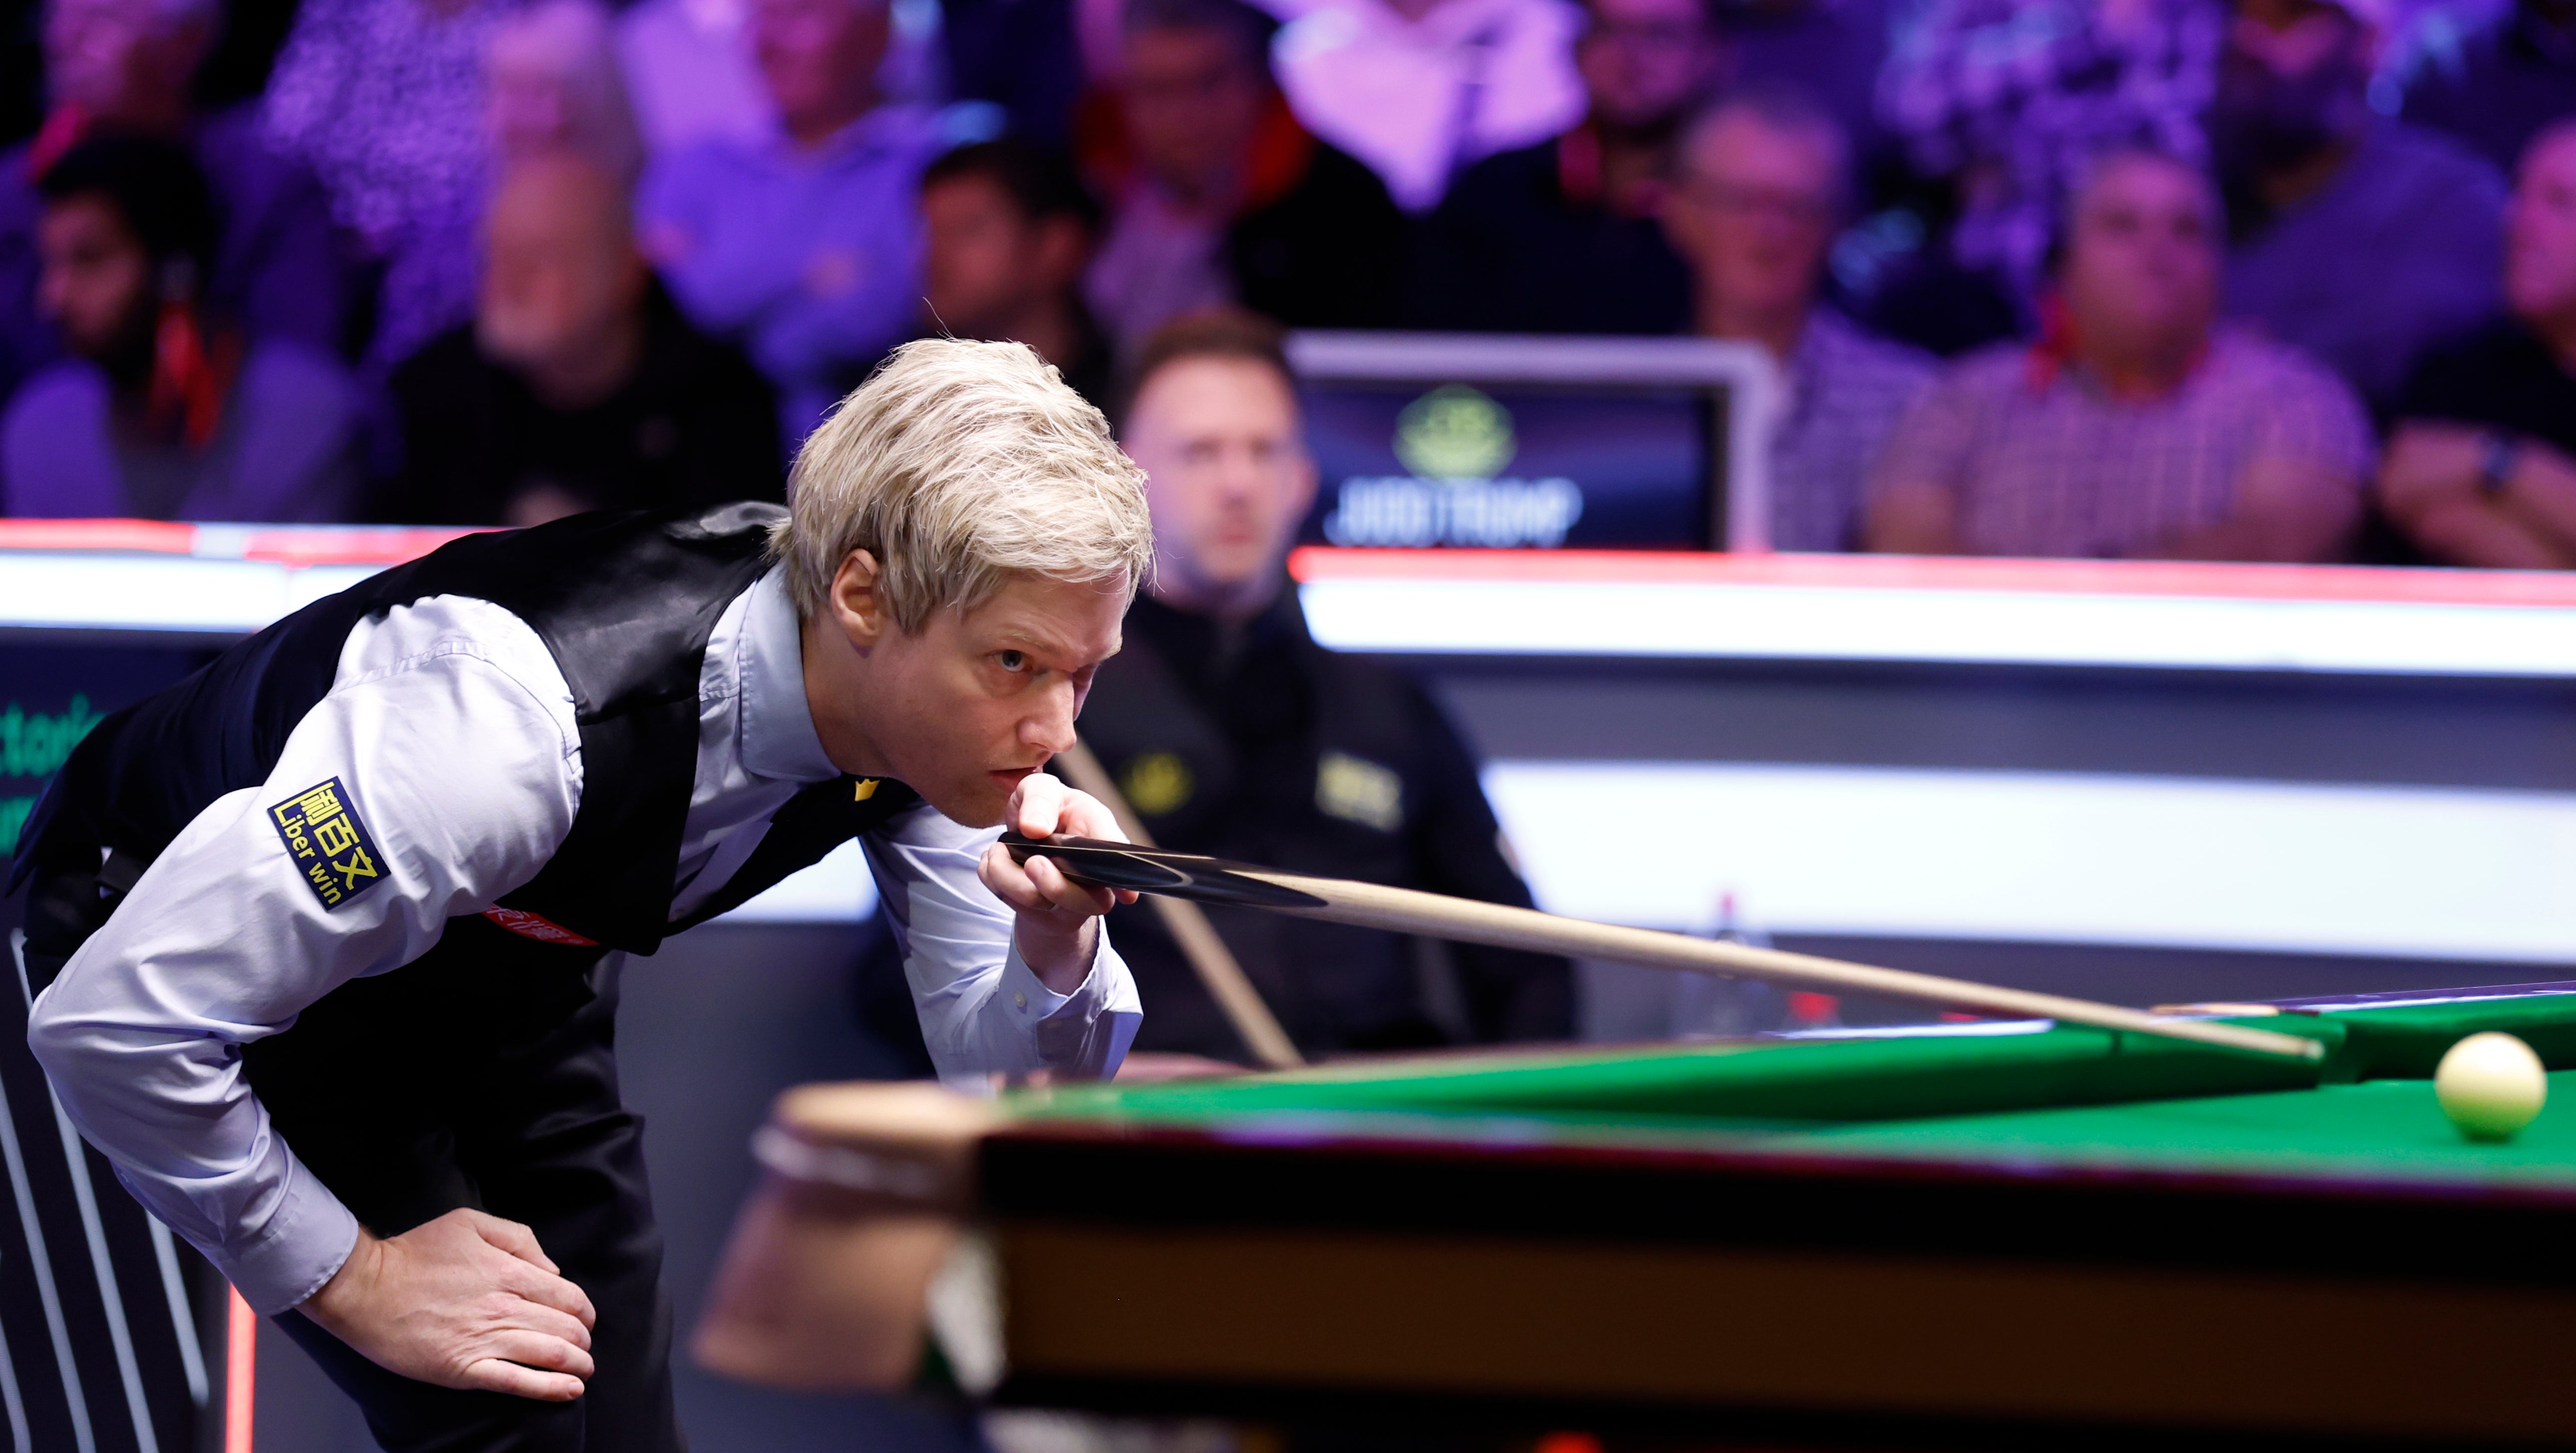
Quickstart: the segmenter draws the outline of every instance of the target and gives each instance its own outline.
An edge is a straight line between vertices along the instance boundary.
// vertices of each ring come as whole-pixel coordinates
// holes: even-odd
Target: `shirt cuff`
[[[1039,1067],[1064,1075],[1104,1079],[1114,1076],[1141,1023],[1140,1003],[1127,967],[1111,945],[1105,921],[1097,926],[1093,960],[1083,981],[1070,993],[1060,994],[1046,987],[1022,958],[1014,941],[1008,949],[998,993],[1015,1028],[1034,1046]]]
[[[201,1248],[259,1316],[272,1316],[295,1308],[321,1289],[343,1266],[355,1245],[360,1225],[346,1206],[300,1163],[294,1163],[278,1208],[258,1236],[236,1246]]]

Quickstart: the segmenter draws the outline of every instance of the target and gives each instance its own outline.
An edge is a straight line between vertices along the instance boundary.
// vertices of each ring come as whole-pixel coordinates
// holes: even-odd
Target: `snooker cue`
[[[1151,894],[1148,900],[1192,969],[1256,1060],[1266,1069],[1297,1068],[1306,1063],[1197,902]],[[1055,760],[1073,786],[1105,804],[1130,841],[1150,849],[1156,844],[1098,758],[1079,739]]]
[[[2047,1019],[2301,1061],[2323,1060],[2325,1046],[2302,1036],[2203,1021],[2167,1018],[2122,1006],[1657,931],[1563,917],[1544,912],[1364,882],[1303,876],[1213,859],[1159,854],[1161,863],[1302,895],[1304,902],[1256,903],[1273,911],[1351,925],[1487,945],[1746,978],[1824,992],[1886,995],[2002,1018]],[[1080,879],[1079,855],[1090,851],[1114,858],[1116,844],[1069,844],[1058,866]],[[1014,855],[1047,851],[1046,843],[1012,843]],[[1156,889],[1137,881],[1123,885],[1154,893]]]

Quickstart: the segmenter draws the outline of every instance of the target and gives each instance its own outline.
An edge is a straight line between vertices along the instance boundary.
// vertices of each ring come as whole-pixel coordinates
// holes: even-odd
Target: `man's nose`
[[[1036,709],[1022,719],[1021,740],[1025,744],[1054,754],[1069,750],[1076,740],[1074,723],[1079,704],[1078,695],[1070,681],[1048,686]]]

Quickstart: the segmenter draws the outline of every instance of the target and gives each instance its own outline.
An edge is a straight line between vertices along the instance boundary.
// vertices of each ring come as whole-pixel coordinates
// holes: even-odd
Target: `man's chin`
[[[980,829],[1002,826],[1008,807],[1010,794],[995,790],[989,783],[950,784],[940,789],[916,788],[930,806],[952,821],[966,827]]]

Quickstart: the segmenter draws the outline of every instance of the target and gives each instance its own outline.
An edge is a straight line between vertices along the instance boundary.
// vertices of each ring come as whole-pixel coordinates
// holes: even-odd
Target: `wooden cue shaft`
[[[1267,1069],[1301,1068],[1306,1062],[1197,903],[1151,894],[1148,899],[1188,963],[1254,1057]],[[1105,804],[1129,839],[1140,847],[1154,848],[1154,840],[1096,756],[1080,740],[1056,758],[1072,785]]]
[[[1722,974],[1829,991],[1880,994],[2002,1017],[2049,1019],[2295,1059],[2322,1060],[2325,1046],[2310,1038],[2225,1024],[2164,1018],[2127,1007],[1656,931],[1563,917],[1532,910],[1362,882],[1237,869],[1248,876],[1324,900],[1325,907],[1276,910],[1317,919],[1515,949],[1564,954],[1696,972]]]

